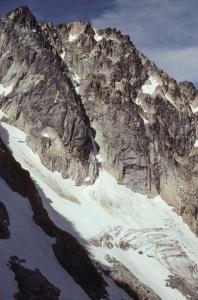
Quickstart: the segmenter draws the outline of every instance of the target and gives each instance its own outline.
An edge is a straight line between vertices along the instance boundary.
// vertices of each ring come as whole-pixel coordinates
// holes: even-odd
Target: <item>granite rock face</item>
[[[1,19],[0,24],[0,67],[1,97],[0,102],[2,110],[9,116],[11,122],[27,132],[29,136],[29,143],[34,150],[38,152],[44,164],[48,166],[51,170],[57,170],[62,172],[63,176],[75,178],[77,181],[86,176],[88,172],[88,164],[91,154],[92,142],[90,135],[94,133],[89,124],[89,120],[82,106],[80,99],[76,94],[73,86],[69,77],[67,68],[63,63],[55,48],[51,45],[43,33],[36,20],[27,7],[21,7],[10,13],[6,17]]]
[[[96,30],[90,23],[77,21],[70,24],[62,24],[55,26],[51,23],[38,23],[27,7],[21,7],[0,20],[0,76],[1,88],[0,105],[3,112],[7,114],[10,122],[28,132],[28,141],[33,150],[38,152],[43,163],[52,170],[58,170],[66,177],[71,177],[81,184],[87,175],[93,181],[97,173],[98,165],[95,157],[99,150],[103,167],[118,179],[120,183],[125,184],[133,190],[150,196],[159,195],[179,212],[194,232],[198,234],[197,211],[197,202],[198,194],[197,173],[198,151],[196,146],[197,132],[198,92],[190,82],[177,83],[140,52],[128,38],[115,29]]]

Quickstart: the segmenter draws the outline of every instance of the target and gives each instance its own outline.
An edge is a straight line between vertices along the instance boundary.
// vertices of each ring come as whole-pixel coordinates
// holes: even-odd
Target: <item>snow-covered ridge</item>
[[[113,176],[109,174],[105,170],[101,169],[99,176],[94,185],[77,187],[72,180],[63,179],[59,173],[50,171],[42,165],[37,154],[33,153],[25,142],[26,136],[23,132],[10,125],[2,123],[1,136],[6,132],[9,136],[9,145],[13,152],[14,157],[21,163],[22,167],[30,171],[32,177],[43,192],[42,198],[44,205],[55,224],[65,230],[72,234],[76,234],[76,238],[81,237],[79,241],[85,240],[88,248],[96,260],[110,268],[110,266],[105,257],[108,254],[114,257],[129,269],[144,283],[148,285],[165,300],[172,299],[186,299],[178,290],[166,286],[166,281],[170,275],[183,277],[182,278],[192,291],[194,288],[196,294],[196,284],[198,276],[197,266],[198,262],[198,240],[195,236],[183,222],[181,217],[176,214],[172,210],[159,196],[149,200],[146,196],[135,193],[124,186],[118,184]],[[110,285],[111,299],[115,300],[128,299],[126,295],[119,296],[118,292],[112,290]],[[109,234],[112,247],[108,247],[105,238]],[[128,249],[121,247],[121,243],[128,245]],[[68,224],[72,224],[72,231]],[[85,177],[85,182],[89,180]]]

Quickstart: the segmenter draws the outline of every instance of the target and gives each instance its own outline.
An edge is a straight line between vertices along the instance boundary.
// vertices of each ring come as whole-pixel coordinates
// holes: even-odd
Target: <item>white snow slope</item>
[[[18,129],[3,122],[0,134],[6,142],[6,135],[9,135],[9,145],[16,160],[20,162],[23,168],[28,170],[40,191],[44,205],[55,224],[73,235],[88,248],[96,261],[100,262],[104,266],[111,267],[105,258],[106,254],[116,258],[130,270],[144,283],[148,285],[164,300],[173,300],[187,299],[176,289],[172,289],[165,284],[170,274],[180,276],[190,288],[194,289],[197,285],[198,275],[198,240],[182,220],[159,196],[149,199],[145,196],[133,192],[124,186],[118,185],[115,179],[102,168],[94,185],[77,187],[73,181],[68,179],[63,179],[59,173],[50,171],[42,165],[38,156],[26,145],[26,135]],[[109,280],[109,291],[112,300],[130,299],[127,295],[119,289]],[[123,249],[123,243],[128,246]]]
[[[51,246],[54,242],[54,240],[46,235],[34,222],[32,218],[32,211],[28,200],[10,190],[6,183],[0,178],[0,201],[4,203],[8,212],[10,220],[10,229],[11,238],[7,240],[0,240],[0,272],[1,276],[0,285],[0,299],[5,300],[14,299],[13,295],[17,292],[17,285],[14,279],[14,273],[8,268],[7,264],[9,261],[11,256],[16,256],[20,259],[26,259],[24,266],[32,270],[39,269],[44,276],[53,284],[61,290],[61,295],[60,299],[65,300],[89,299],[83,290],[77,285],[69,274],[61,267],[54,254]]]

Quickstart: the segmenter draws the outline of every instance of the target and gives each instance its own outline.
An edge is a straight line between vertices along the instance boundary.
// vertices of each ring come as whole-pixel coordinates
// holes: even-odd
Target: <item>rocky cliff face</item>
[[[97,171],[97,161],[94,157],[98,152],[99,145],[103,166],[121,182],[135,191],[151,195],[160,194],[169,204],[173,205],[191,227],[193,231],[197,232],[197,185],[196,181],[197,173],[197,150],[195,146],[196,139],[198,92],[191,83],[185,82],[179,84],[158,68],[134,47],[128,36],[124,36],[115,29],[96,30],[91,24],[78,21],[70,24],[63,24],[56,26],[50,23],[38,23],[27,7],[21,7],[1,19],[0,26],[0,73],[1,89],[0,104],[2,109],[8,116],[10,121],[27,132],[29,144],[40,156],[44,164],[52,170],[58,170],[66,177],[71,177],[80,183],[88,176],[92,182]]]
[[[89,120],[79,98],[74,89],[66,67],[56,50],[50,43],[42,31],[36,20],[27,7],[21,7],[0,20],[0,44],[1,70],[0,74],[1,88],[1,108],[8,114],[10,121],[27,132],[29,135],[29,142],[32,148],[39,153],[43,163],[53,170],[57,170],[62,172],[63,176],[72,177],[78,180],[87,176],[89,162],[91,155],[92,142],[90,136],[95,133],[90,127]]]

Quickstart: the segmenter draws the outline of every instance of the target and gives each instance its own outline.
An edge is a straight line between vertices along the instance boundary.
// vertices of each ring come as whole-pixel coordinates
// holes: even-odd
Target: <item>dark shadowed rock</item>
[[[6,239],[10,238],[9,225],[9,216],[5,206],[1,201],[0,203],[0,239]]]
[[[44,300],[58,300],[60,295],[60,290],[56,287],[51,284],[41,273],[39,270],[31,270],[22,266],[15,257],[11,257],[10,262],[10,266],[11,270],[15,273],[15,278],[17,282],[19,291],[15,296],[15,299],[20,300],[27,300],[31,299]]]

